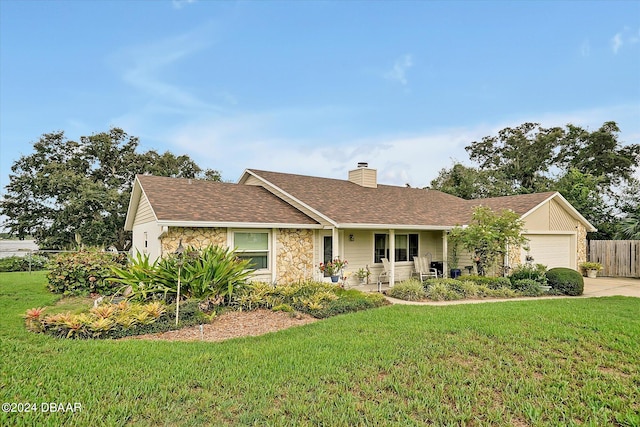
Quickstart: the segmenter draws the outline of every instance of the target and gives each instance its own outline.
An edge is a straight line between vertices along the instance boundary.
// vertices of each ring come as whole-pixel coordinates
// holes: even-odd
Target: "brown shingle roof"
[[[194,221],[235,223],[240,222],[274,224],[298,224],[313,225],[317,222],[261,187],[247,186],[229,183],[150,176],[138,174],[137,178],[153,209],[159,221]]]
[[[470,218],[470,210],[466,200],[438,191],[384,185],[380,185],[376,188],[366,188],[344,180],[308,176],[256,170],[248,171],[259,176],[340,224],[375,224],[437,226],[452,226],[467,223]]]
[[[480,205],[488,207],[495,211],[509,209],[522,216],[529,211],[555,194],[555,192],[545,192],[543,193],[538,193],[508,196],[483,199],[470,200],[466,202],[473,207]]]

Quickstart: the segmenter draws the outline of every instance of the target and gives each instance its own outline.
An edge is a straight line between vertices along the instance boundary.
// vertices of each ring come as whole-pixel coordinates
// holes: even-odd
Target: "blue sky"
[[[610,119],[619,123],[622,143],[640,143],[640,2],[410,1],[286,2],[270,1],[0,1],[0,187],[7,186],[11,165],[44,133],[63,129],[70,139],[118,127],[140,138],[142,148],[190,155],[201,166],[221,170],[224,180],[237,180],[245,167],[341,178],[360,161],[368,161],[384,184],[424,186],[454,160],[468,161],[464,146],[505,127],[532,121],[547,127],[572,123],[594,130]]]

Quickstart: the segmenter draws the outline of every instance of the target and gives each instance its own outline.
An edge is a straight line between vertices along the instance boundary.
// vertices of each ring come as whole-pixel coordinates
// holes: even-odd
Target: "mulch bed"
[[[210,324],[204,324],[201,331],[199,325],[185,328],[178,330],[159,333],[133,336],[122,339],[162,340],[175,341],[204,341],[213,342],[248,336],[256,336],[314,322],[320,320],[306,314],[277,312],[262,309],[253,311],[232,311],[224,313],[215,318]]]

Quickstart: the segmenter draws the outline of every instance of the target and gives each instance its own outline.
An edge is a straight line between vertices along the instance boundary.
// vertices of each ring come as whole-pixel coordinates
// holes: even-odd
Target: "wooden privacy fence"
[[[621,277],[640,277],[640,240],[591,240],[589,243],[589,260],[593,262],[598,262],[602,264],[603,269],[599,274],[600,276]]]

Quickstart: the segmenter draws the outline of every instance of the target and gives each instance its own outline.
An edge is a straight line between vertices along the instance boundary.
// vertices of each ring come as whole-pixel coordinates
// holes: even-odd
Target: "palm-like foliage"
[[[619,226],[619,230],[616,236],[620,239],[631,240],[640,240],[640,214],[634,214],[636,215],[631,215],[624,219],[620,221]]]
[[[217,246],[210,246],[200,250],[190,247],[186,248],[184,258],[179,258],[173,254],[151,263],[148,256],[139,253],[134,257],[130,258],[127,268],[112,268],[115,277],[108,280],[120,283],[124,286],[131,286],[132,291],[131,298],[146,300],[162,295],[165,300],[169,296],[175,297],[177,293],[178,274],[181,280],[181,295],[192,298],[202,299],[210,297],[221,297],[228,304],[234,292],[245,283],[252,271],[248,268],[250,261],[238,259],[233,250]]]

